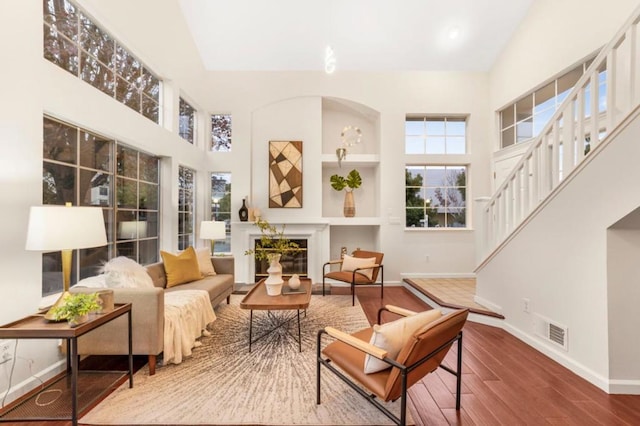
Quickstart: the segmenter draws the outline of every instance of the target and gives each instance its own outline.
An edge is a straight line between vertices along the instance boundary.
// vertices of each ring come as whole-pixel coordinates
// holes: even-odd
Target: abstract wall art
[[[302,208],[303,183],[302,174],[302,141],[269,141],[269,208]]]

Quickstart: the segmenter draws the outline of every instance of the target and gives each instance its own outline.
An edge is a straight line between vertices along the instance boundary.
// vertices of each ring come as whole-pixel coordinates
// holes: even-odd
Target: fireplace
[[[282,274],[285,279],[296,273],[302,278],[308,276],[308,244],[307,239],[291,239],[292,242],[296,243],[301,250],[299,253],[293,254],[283,254],[280,261],[282,268]],[[267,269],[269,268],[269,264],[268,260],[265,259],[261,260],[255,260],[255,270],[254,281],[256,282],[268,276]],[[261,247],[260,240],[255,240],[254,245],[254,249],[256,252],[270,249]]]

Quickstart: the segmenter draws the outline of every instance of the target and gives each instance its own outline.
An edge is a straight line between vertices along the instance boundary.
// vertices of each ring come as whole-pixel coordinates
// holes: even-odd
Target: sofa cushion
[[[374,345],[387,351],[389,358],[395,359],[410,337],[417,331],[427,324],[441,317],[442,315],[441,311],[436,309],[432,309],[427,311],[422,312],[380,325],[373,325],[373,333],[369,342]],[[384,370],[391,367],[390,364],[367,354],[365,358],[364,369],[365,374],[369,374]]]
[[[194,247],[189,247],[179,255],[175,255],[164,251],[160,251],[163,260],[167,281],[167,288],[168,288],[193,281],[198,280],[202,277],[199,267],[196,253]]]
[[[217,274],[212,263],[211,258],[211,253],[209,248],[200,248],[196,250],[196,251],[199,268],[202,276],[212,276]]]

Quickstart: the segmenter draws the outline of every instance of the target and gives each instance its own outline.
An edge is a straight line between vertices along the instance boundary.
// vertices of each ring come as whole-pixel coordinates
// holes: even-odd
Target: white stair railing
[[[640,6],[634,12],[612,40],[600,52],[553,116],[494,194],[483,206],[479,240],[479,264],[485,262],[518,227],[585,158],[588,152],[592,152],[616,126],[640,104],[640,80],[638,26],[640,19]]]

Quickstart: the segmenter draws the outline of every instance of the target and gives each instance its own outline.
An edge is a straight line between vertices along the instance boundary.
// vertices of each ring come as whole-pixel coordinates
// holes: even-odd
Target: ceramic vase
[[[288,285],[290,289],[295,290],[299,289],[301,284],[301,282],[298,274],[293,274],[288,281]]]
[[[279,262],[281,254],[273,254],[268,257],[269,263],[270,264],[267,272],[269,275],[265,281],[266,291],[269,296],[276,296],[281,294],[282,288],[284,282],[282,278],[282,267]]]
[[[355,215],[355,203],[353,193],[353,191],[345,191],[345,196],[343,209],[343,213],[345,217],[354,217]]]

